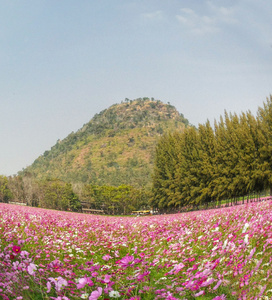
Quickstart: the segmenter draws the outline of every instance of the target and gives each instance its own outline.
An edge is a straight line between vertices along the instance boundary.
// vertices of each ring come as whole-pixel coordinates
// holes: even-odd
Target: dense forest
[[[152,186],[153,197],[150,204],[161,209],[173,209],[174,207],[203,206],[226,199],[236,199],[250,195],[257,195],[266,190],[272,191],[272,96],[259,108],[256,117],[249,111],[240,115],[226,113],[212,127],[209,121],[204,124],[200,124],[198,128],[190,127],[181,132],[174,132],[164,135],[157,144],[154,165],[153,188]]]

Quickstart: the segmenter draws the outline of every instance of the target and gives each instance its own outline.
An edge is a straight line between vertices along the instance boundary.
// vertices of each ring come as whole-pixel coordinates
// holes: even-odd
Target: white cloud
[[[192,9],[188,8],[182,8],[181,11],[185,13],[191,15],[189,14],[193,15],[197,15],[195,13]]]
[[[181,8],[181,14],[177,15],[176,14],[176,18],[181,24],[194,33],[198,34],[202,34],[214,32],[218,31],[218,28],[214,18],[205,15],[203,16],[199,15],[198,16],[196,12],[192,10],[187,8],[183,8],[182,10]]]
[[[186,7],[180,10],[180,14],[176,15],[176,19],[177,19],[179,23],[192,32],[196,34],[203,34],[212,33],[220,31],[220,29],[223,23],[232,23],[236,22],[234,17],[234,13],[235,9],[231,6],[230,8],[221,6],[219,7],[213,4],[212,1],[207,1],[207,8],[208,10],[206,14],[200,14],[190,8]]]
[[[148,13],[143,13],[141,16],[147,19],[154,20],[159,20],[163,18],[163,12],[159,10],[156,11]]]
[[[214,16],[216,18],[217,22],[226,23],[236,23],[237,21],[235,18],[235,13],[237,9],[237,7],[231,6],[233,7],[217,6],[211,1],[208,1],[207,3],[209,8],[211,12]]]

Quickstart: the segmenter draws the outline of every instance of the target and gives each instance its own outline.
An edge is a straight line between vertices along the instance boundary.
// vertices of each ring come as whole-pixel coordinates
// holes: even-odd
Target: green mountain
[[[117,186],[124,184],[140,187],[150,186],[153,166],[154,151],[158,138],[165,132],[176,130],[182,131],[189,123],[187,119],[175,109],[175,107],[169,104],[165,104],[158,100],[146,98],[140,98],[135,100],[131,100],[127,99],[120,104],[115,104],[95,115],[91,120],[75,133],[73,132],[64,139],[57,142],[53,147],[35,160],[33,164],[22,171],[21,174],[31,173],[38,179],[42,179],[50,177],[57,178],[73,183],[79,182],[100,185],[108,185]]]

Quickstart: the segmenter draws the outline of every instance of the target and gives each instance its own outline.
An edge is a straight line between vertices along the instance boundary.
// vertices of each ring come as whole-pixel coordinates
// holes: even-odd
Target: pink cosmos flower
[[[111,275],[106,274],[105,276],[104,283],[108,283],[111,282],[110,277],[111,279]]]
[[[29,255],[30,254],[26,251],[21,251],[20,254],[22,258],[27,258]]]
[[[134,256],[126,256],[124,257],[120,260],[120,264],[124,267],[128,267],[128,266],[132,265],[132,264],[134,260]]]
[[[222,281],[223,280],[219,280],[215,286],[214,286],[213,290],[215,290],[221,285]]]
[[[101,258],[106,261],[109,261],[112,257],[108,254],[105,255]]]
[[[195,258],[193,257],[188,259],[190,263],[191,262],[195,261]]]
[[[80,278],[78,282],[77,287],[79,289],[84,288],[87,283],[89,286],[93,286],[94,285],[90,277],[83,277],[85,278]]]
[[[51,284],[48,280],[47,285],[47,291],[46,291],[48,294],[51,290]]]
[[[254,247],[251,251],[249,257],[247,258],[248,260],[252,258],[256,250],[256,247]]]
[[[192,285],[191,290],[193,290],[194,291],[199,289],[199,285],[196,283]]]
[[[48,280],[49,280],[55,284],[56,291],[60,291],[63,287],[68,285],[68,283],[65,279],[61,277],[55,278],[50,277]]]
[[[89,299],[90,300],[96,300],[101,296],[103,289],[100,287],[98,287],[97,291],[93,291],[90,296]]]
[[[211,300],[226,300],[226,297],[223,293],[221,296],[217,296]]]
[[[243,278],[245,285],[248,285],[249,284],[250,274],[246,274],[246,276],[245,274]]]
[[[35,264],[32,263],[31,262],[27,268],[27,270],[30,275],[34,275],[36,270],[37,270],[37,268]]]
[[[184,268],[185,265],[182,263],[181,263],[174,265],[174,268],[168,273],[170,274],[174,274],[172,273],[176,274],[183,268]]]
[[[145,277],[149,275],[150,273],[150,271],[146,271],[142,274],[140,274],[137,276],[137,280],[140,281],[144,281]]]
[[[201,291],[197,293],[196,292],[195,297],[196,297],[200,296],[206,293],[204,292],[206,291]]]
[[[84,288],[87,283],[87,282],[86,278],[81,278],[78,280],[77,289],[79,289]]]
[[[207,280],[201,284],[201,287],[205,287],[213,283],[215,280],[214,278],[211,278]]]

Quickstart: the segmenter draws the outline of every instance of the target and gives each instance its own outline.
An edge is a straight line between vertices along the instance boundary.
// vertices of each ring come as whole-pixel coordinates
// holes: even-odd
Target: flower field
[[[179,299],[272,299],[272,201],[268,200],[227,208],[178,214],[146,217],[111,217],[87,215],[31,208],[0,203],[0,299],[55,299],[59,300],[78,299],[100,300],[109,299],[166,299],[170,300]]]

